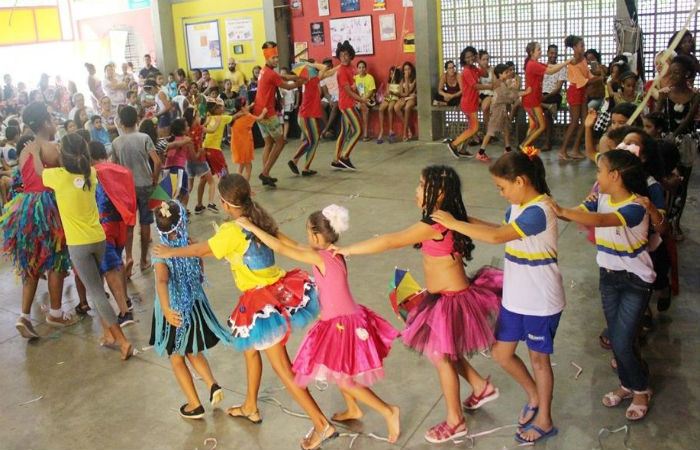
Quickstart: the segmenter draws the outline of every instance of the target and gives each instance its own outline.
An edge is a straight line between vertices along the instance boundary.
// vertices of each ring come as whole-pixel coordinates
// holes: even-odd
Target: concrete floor
[[[226,417],[225,408],[240,402],[246,386],[243,356],[220,346],[212,351],[210,361],[215,375],[227,393],[221,409],[208,410],[204,421],[185,421],[176,412],[184,400],[167,361],[147,348],[127,362],[120,361],[117,352],[98,347],[99,321],[89,317],[73,327],[58,331],[46,325],[38,305],[47,301],[43,282],[32,314],[42,338],[28,343],[13,327],[19,313],[21,286],[6,261],[0,264],[0,377],[3,386],[0,401],[0,448],[210,448],[203,440],[214,437],[220,448],[295,448],[310,424],[307,420],[285,414],[272,397],[291,410],[300,411],[265,362],[262,386],[267,402],[260,404],[265,423],[258,426]],[[553,416],[560,434],[537,447],[566,449],[597,448],[599,429],[629,425],[629,449],[698,448],[700,440],[700,367],[699,322],[698,175],[694,173],[684,224],[687,238],[680,246],[682,292],[668,312],[657,316],[656,327],[643,351],[651,368],[654,397],[648,418],[637,424],[626,421],[623,408],[606,409],[599,399],[619,382],[609,366],[610,353],[599,348],[597,337],[604,324],[597,287],[596,251],[576,225],[561,223],[559,255],[568,301],[557,335],[554,355],[555,389]],[[355,173],[335,173],[328,167],[334,143],[323,142],[314,165],[321,172],[314,178],[293,177],[285,165],[298,142],[290,142],[272,174],[280,178],[277,191],[266,190],[255,180],[256,199],[274,215],[287,235],[305,240],[304,223],[309,213],[334,201],[350,208],[351,227],[341,241],[348,243],[408,226],[421,217],[412,199],[421,168],[429,164],[449,164],[457,168],[464,184],[464,199],[470,214],[500,222],[506,205],[491,181],[485,165],[475,161],[454,161],[442,145],[412,143],[377,146],[373,143],[359,143],[352,160],[361,170]],[[444,406],[435,371],[428,362],[397,342],[386,362],[387,379],[375,387],[381,397],[402,407],[402,436],[395,446],[369,438],[365,433],[385,434],[383,419],[369,410],[363,422],[338,427],[341,432],[361,432],[353,448],[429,448],[423,436],[426,429],[444,419]],[[420,254],[411,248],[378,255],[352,258],[348,260],[354,296],[399,326],[387,300],[388,284],[395,266],[407,267],[422,282]],[[502,396],[466,418],[473,434],[513,423],[526,397],[511,379],[490,360],[479,355],[471,361],[484,375],[491,374]],[[590,162],[560,164],[552,153],[543,155],[554,196],[562,205],[574,205],[585,196],[596,175]],[[135,273],[130,291],[140,293],[143,301],[135,305],[136,324],[125,331],[140,350],[148,345],[154,289],[153,272]],[[223,323],[239,296],[226,262],[206,261],[209,299]],[[474,448],[516,448],[511,427],[474,439]],[[502,264],[503,245],[477,244],[470,271],[486,264]],[[343,407],[342,398],[334,387],[321,391],[312,386],[311,392],[328,416]],[[201,240],[212,234],[212,223],[224,218],[207,213],[193,218],[192,235]],[[603,448],[623,448],[623,432],[603,438]],[[343,436],[323,446],[329,449],[348,449],[352,437]],[[78,301],[70,277],[66,284],[65,303],[70,307]],[[294,334],[287,345],[293,357],[302,335]],[[288,270],[296,264],[280,256],[277,263]],[[434,447],[469,448],[469,441]],[[578,380],[572,362],[584,368]],[[254,174],[259,173],[260,157],[257,153]],[[206,387],[200,384],[199,394],[206,400]]]

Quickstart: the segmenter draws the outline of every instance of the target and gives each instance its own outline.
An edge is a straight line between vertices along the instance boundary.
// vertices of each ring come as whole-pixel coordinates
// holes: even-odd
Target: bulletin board
[[[372,17],[370,15],[335,19],[329,19],[331,49],[334,53],[338,43],[348,40],[353,47],[357,55],[370,55],[374,54],[372,25]]]
[[[187,50],[189,69],[223,69],[221,43],[218,20],[213,20],[204,22],[190,23],[185,24],[186,46]]]
[[[227,45],[229,50],[229,54],[236,58],[237,63],[246,62],[254,62],[256,58],[253,19],[250,17],[238,17],[225,20],[225,28]]]

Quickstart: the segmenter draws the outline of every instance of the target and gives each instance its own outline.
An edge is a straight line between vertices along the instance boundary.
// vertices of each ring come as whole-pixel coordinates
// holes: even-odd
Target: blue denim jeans
[[[635,337],[639,329],[643,315],[651,296],[651,283],[645,282],[632,273],[625,271],[611,271],[600,267],[600,281],[599,288],[601,295],[603,309],[609,332],[609,336],[618,366],[618,374],[621,385],[629,389],[641,391],[647,389],[648,383],[648,377],[642,366],[641,358],[635,347]]]

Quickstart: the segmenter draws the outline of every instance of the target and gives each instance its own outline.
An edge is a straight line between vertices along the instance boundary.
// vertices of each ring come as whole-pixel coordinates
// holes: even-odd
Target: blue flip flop
[[[518,425],[522,428],[527,427],[534,419],[537,415],[538,411],[538,406],[530,406],[526,403],[520,415],[524,417],[528,412],[532,411],[534,413],[533,414],[528,421],[524,423],[520,423],[518,420]]]
[[[558,429],[553,426],[547,433],[543,430],[535,425],[530,424],[519,432],[515,432],[515,440],[521,443],[535,443],[548,438],[554,436],[558,433]],[[530,429],[532,429],[541,435],[534,440],[530,442],[522,437],[522,433]]]

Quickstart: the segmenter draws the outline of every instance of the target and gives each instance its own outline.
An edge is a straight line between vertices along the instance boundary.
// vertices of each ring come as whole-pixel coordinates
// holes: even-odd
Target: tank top
[[[22,182],[24,187],[23,192],[40,192],[49,191],[49,188],[43,185],[42,178],[36,172],[34,168],[34,156],[32,153],[27,159],[21,169]]]
[[[421,251],[428,256],[437,257],[450,256],[454,254],[454,239],[453,232],[442,225],[434,222],[430,219],[424,219],[423,222],[431,226],[431,228],[441,233],[443,238],[439,239],[434,239],[423,241],[421,244]]]
[[[486,85],[492,84],[492,77],[490,69],[486,71],[487,75],[488,76],[480,76],[479,79],[479,84]],[[487,90],[480,90],[478,94],[483,95],[489,96],[493,95],[494,91],[489,89],[485,89]]]
[[[321,307],[321,320],[328,320],[340,316],[355,314],[358,308],[354,300],[350,291],[347,276],[347,269],[345,261],[342,255],[337,255],[333,256],[332,252],[328,250],[322,250],[318,252],[324,262],[326,275],[322,275],[318,267],[313,266],[313,272],[319,293],[319,299]]]
[[[180,167],[185,168],[187,161],[187,148],[183,145],[179,145],[181,146],[174,147],[168,150],[165,163],[165,168],[176,167]],[[174,142],[180,141],[184,138],[180,136],[175,136]]]
[[[457,75],[456,80],[457,81],[454,86],[450,85],[447,79],[447,77],[445,77],[445,82],[443,86],[443,92],[450,94],[458,93],[460,89],[458,80]]]
[[[167,91],[166,91],[161,88],[159,92],[155,94],[155,101],[157,105],[157,112],[160,112],[166,110],[165,105],[158,94],[158,93],[163,92],[164,92],[167,98]]]

